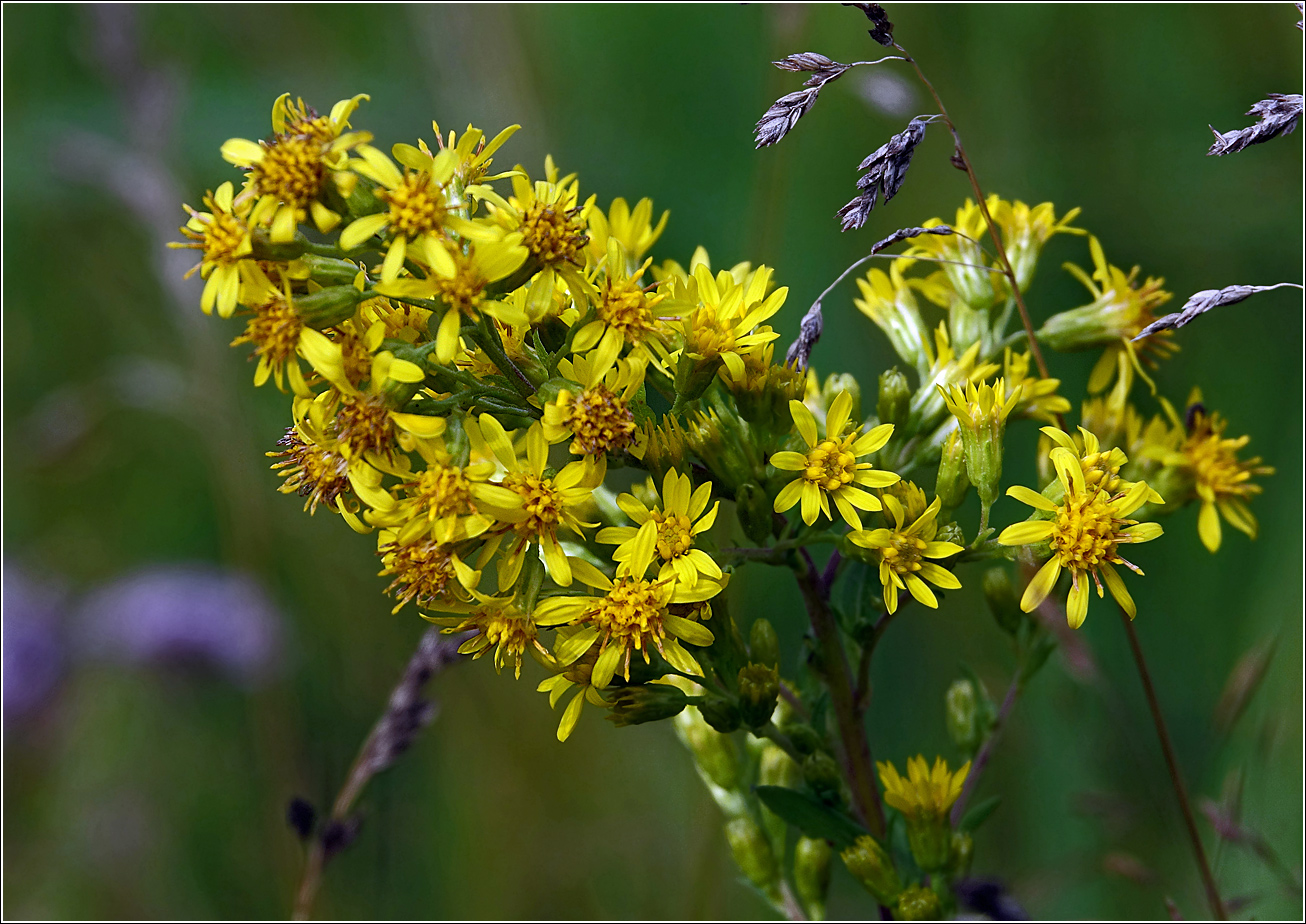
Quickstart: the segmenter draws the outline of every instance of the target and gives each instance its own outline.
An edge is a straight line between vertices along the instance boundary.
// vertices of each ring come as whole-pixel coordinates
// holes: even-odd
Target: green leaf
[[[753,791],[768,809],[807,836],[830,841],[840,850],[852,845],[858,837],[868,833],[864,828],[845,813],[832,808],[799,791],[779,786],[756,786]]]
[[[961,830],[973,832],[995,811],[1001,800],[1001,796],[993,796],[971,807],[964,815],[959,826]]]

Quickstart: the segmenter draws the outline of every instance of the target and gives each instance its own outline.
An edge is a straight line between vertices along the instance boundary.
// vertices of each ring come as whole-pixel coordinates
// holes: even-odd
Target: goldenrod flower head
[[[726,582],[701,578],[693,588],[675,581],[649,581],[634,577],[620,577],[613,581],[583,560],[573,561],[573,572],[578,580],[604,592],[603,597],[552,596],[540,602],[533,615],[539,625],[576,625],[582,628],[555,645],[554,656],[564,665],[574,661],[597,644],[599,652],[590,683],[599,690],[608,686],[619,667],[627,681],[632,652],[640,652],[648,664],[650,649],[655,648],[675,670],[702,677],[700,664],[681,646],[681,641],[701,647],[713,644],[713,633],[698,622],[671,612],[671,604],[703,602],[718,594]],[[630,571],[638,572],[639,562],[635,562]]]
[[[571,462],[554,474],[548,469],[548,446],[541,423],[532,424],[524,438],[524,458],[519,457],[507,433],[499,422],[489,414],[482,414],[478,426],[467,426],[474,445],[482,440],[505,471],[500,488],[515,494],[518,503],[510,505],[490,504],[497,518],[510,525],[511,536],[502,551],[498,573],[499,589],[504,591],[518,579],[530,544],[537,543],[550,576],[561,586],[569,586],[573,581],[570,563],[559,542],[558,533],[563,528],[583,537],[583,528],[598,525],[582,520],[582,512],[591,501],[594,490],[603,480],[607,468],[601,457],[597,462],[591,457]]]
[[[667,293],[649,294],[640,279],[651,263],[651,258],[632,270],[627,269],[628,262],[620,243],[610,238],[606,257],[601,266],[603,273],[602,280],[596,285],[595,317],[579,329],[572,342],[572,352],[586,352],[603,344],[605,348],[619,348],[624,345],[632,345],[640,356],[648,356],[647,342],[654,338],[661,341],[667,332],[665,322],[679,313],[675,305],[664,305]]]
[[[898,498],[887,492],[883,495],[884,508],[893,516],[894,527],[855,531],[849,534],[850,541],[863,548],[873,549],[879,560],[879,573],[886,607],[889,613],[896,612],[898,605],[898,590],[904,588],[917,600],[928,607],[938,608],[937,598],[924,581],[943,589],[958,589],[962,585],[953,573],[925,559],[942,559],[958,554],[965,549],[954,543],[935,540],[940,501],[937,497],[913,521]]]
[[[771,272],[764,266],[750,276],[747,284],[740,283],[730,271],[722,271],[714,276],[705,264],[698,264],[693,270],[691,291],[696,295],[695,307],[684,312],[679,325],[683,348],[670,357],[669,364],[676,370],[678,386],[682,378],[687,378],[688,367],[705,363],[714,364],[719,360],[731,377],[738,379],[745,374],[744,354],[757,349],[780,336],[762,324],[779,311],[787,297],[788,287],[782,287],[767,295]],[[686,375],[681,372],[681,365],[686,365]]]
[[[1043,427],[1040,431],[1058,446],[1062,447],[1077,457],[1087,486],[1091,489],[1100,489],[1111,495],[1126,493],[1132,489],[1135,483],[1126,481],[1120,477],[1121,468],[1129,461],[1126,454],[1120,447],[1104,448],[1095,433],[1080,425],[1078,440],[1056,427]],[[1155,491],[1150,488],[1144,498],[1146,503],[1165,504],[1164,499]]]
[[[348,459],[331,446],[322,444],[308,437],[301,425],[289,428],[278,442],[281,450],[265,454],[271,458],[281,459],[270,467],[284,480],[278,488],[281,493],[295,493],[306,498],[304,509],[312,516],[320,503],[334,510],[339,500],[351,490],[348,475]]]
[[[961,793],[970,765],[970,761],[951,774],[946,761],[939,756],[931,769],[922,755],[907,760],[908,778],[901,777],[892,762],[877,762],[880,780],[884,790],[885,803],[901,812],[907,818],[937,817],[946,814]]]
[[[1022,292],[1027,289],[1032,279],[1042,248],[1051,237],[1058,233],[1085,234],[1083,229],[1071,227],[1070,223],[1079,215],[1081,209],[1076,206],[1057,220],[1052,202],[1045,202],[1031,208],[1021,201],[1007,201],[991,196],[988,201],[991,215],[1002,233],[1004,248],[1015,272],[1018,286]]]
[[[556,443],[573,436],[570,451],[575,455],[600,455],[607,452],[625,450],[638,457],[642,456],[643,448],[630,403],[643,386],[644,362],[628,359],[616,360],[613,353],[600,350],[559,362],[559,373],[582,387],[578,394],[565,389],[559,393],[556,400],[544,407],[543,432],[549,443]]]
[[[588,214],[591,259],[595,262],[601,262],[610,251],[609,240],[615,240],[620,244],[627,261],[627,270],[631,272],[662,234],[669,217],[669,212],[663,212],[655,227],[652,223],[653,204],[650,198],[641,199],[632,210],[623,198],[616,198],[606,216],[601,209],[591,208]]]
[[[941,270],[957,297],[973,311],[986,311],[1006,292],[1001,283],[1001,275],[987,268],[993,265],[977,241],[987,237],[987,227],[980,209],[969,197],[958,211],[951,227],[960,234],[952,235],[921,235],[912,239],[912,245],[904,254],[909,257],[925,256],[951,262],[941,265]],[[923,228],[933,227],[944,223],[941,219],[932,218],[922,223]],[[992,194],[986,201],[991,211],[1000,199]]]
[[[1069,412],[1071,408],[1070,401],[1056,393],[1061,381],[1055,378],[1041,378],[1033,368],[1030,352],[1017,353],[1009,347],[1004,349],[1003,380],[1009,394],[1017,395],[1017,402],[1013,414],[1054,424],[1057,415]]]
[[[1274,474],[1274,468],[1261,465],[1261,457],[1239,460],[1238,453],[1250,442],[1250,436],[1226,438],[1227,421],[1218,413],[1206,413],[1200,402],[1201,394],[1196,390],[1189,403],[1189,426],[1178,449],[1156,453],[1162,463],[1176,468],[1191,482],[1192,490],[1201,502],[1198,524],[1199,537],[1210,552],[1218,551],[1222,541],[1221,518],[1253,540],[1259,531],[1257,521],[1245,502],[1263,489],[1250,481],[1253,476]]]
[[[857,424],[849,419],[852,398],[845,392],[836,397],[826,418],[826,438],[819,439],[815,418],[803,403],[791,400],[790,408],[797,431],[808,448],[806,453],[784,451],[773,454],[769,460],[777,469],[801,473],[780,491],[774,503],[775,512],[784,512],[801,502],[801,513],[805,524],[813,525],[821,513],[832,520],[828,501],[833,498],[840,514],[853,529],[860,530],[862,526],[858,510],[876,511],[881,509],[880,500],[862,488],[885,488],[900,480],[896,473],[874,470],[872,463],[857,460],[880,449],[887,443],[894,429],[892,424],[882,424],[863,434]]]
[[[937,386],[949,411],[957,418],[963,433],[970,431],[987,435],[996,434],[1000,440],[1007,418],[1020,400],[1019,387],[1009,390],[1005,381],[1000,377],[994,384],[978,384],[967,380],[964,385]]]
[[[574,173],[560,179],[551,156],[546,159],[546,179],[533,181],[519,164],[511,176],[513,195],[507,200],[484,191],[485,199],[493,205],[492,220],[508,231],[520,232],[523,244],[541,267],[563,268],[567,265],[581,268],[585,263],[584,251],[589,240],[587,215],[594,202],[593,196],[582,205],[579,201],[579,185]]]
[[[396,542],[394,531],[384,530],[379,534],[378,549],[383,565],[380,575],[394,577],[385,592],[399,601],[391,612],[396,613],[409,602],[415,602],[419,607],[437,609],[447,604],[471,599],[470,593],[479,583],[480,573],[462,562],[452,547],[428,538],[405,546]]]
[[[513,317],[504,303],[489,299],[486,294],[487,286],[511,275],[526,261],[529,251],[522,245],[520,233],[514,233],[498,238],[477,240],[468,245],[469,252],[445,250],[442,246],[432,246],[428,237],[423,257],[432,270],[426,279],[403,278],[376,286],[379,294],[400,298],[428,298],[443,303],[446,307],[436,335],[436,355],[441,363],[450,363],[458,353],[460,327],[463,319],[477,321],[482,312],[511,323],[525,321],[525,317]]]
[[[903,888],[903,884],[891,858],[883,847],[871,835],[861,835],[852,846],[841,852],[840,856],[849,872],[882,904],[892,908]]]
[[[281,391],[287,374],[295,394],[306,396],[310,394],[299,365],[299,353],[307,328],[295,308],[288,284],[282,289],[277,289],[254,261],[248,261],[240,265],[242,303],[251,307],[251,312],[244,332],[231,342],[231,347],[250,343],[258,360],[253,383],[260,387],[272,377]]]
[[[318,199],[329,172],[343,170],[347,165],[349,151],[371,138],[367,132],[345,132],[350,116],[360,101],[369,98],[364,94],[336,103],[328,117],[319,117],[300,100],[295,105],[289,104],[289,94],[283,94],[274,104],[272,114],[273,140],[256,142],[234,137],[224,143],[221,150],[224,160],[249,171],[248,186],[259,199],[252,216],[252,224],[270,220],[270,239],[276,244],[293,240],[298,223],[310,214],[319,231],[326,233],[339,222],[339,217]]]
[[[462,614],[454,616],[422,616],[429,621],[444,627],[442,634],[456,634],[470,631],[476,633],[459,645],[458,652],[477,660],[493,648],[495,672],[499,674],[506,663],[512,662],[516,679],[520,679],[522,656],[528,652],[543,664],[552,664],[552,657],[539,640],[538,628],[527,613],[522,612],[513,596],[501,597],[484,596],[472,590],[474,602],[465,604],[450,604],[439,609]]]
[[[237,305],[240,283],[238,268],[242,261],[249,260],[252,250],[251,232],[247,221],[252,203],[248,198],[239,205],[235,203],[232,182],[220,184],[216,192],[204,194],[203,203],[209,210],[203,213],[183,204],[191,218],[180,230],[190,241],[169,243],[169,247],[201,250],[201,262],[184,274],[187,279],[198,269],[206,282],[201,298],[201,308],[205,314],[210,314],[216,305],[219,315],[224,318],[232,316]]]
[[[451,129],[446,137],[442,135],[439,124],[433,120],[432,125],[437,145],[443,151],[449,151],[453,156],[455,178],[465,191],[475,196],[483,189],[476,184],[511,176],[513,171],[488,176],[492,163],[492,156],[522,126],[515,124],[508,126],[487,142],[483,131],[469,124],[461,136]],[[392,149],[397,159],[406,164],[418,168],[434,156],[423,140],[419,140],[417,149],[400,143]]]
[[[591,681],[598,653],[592,645],[582,656],[558,673],[542,681],[537,687],[537,692],[549,692],[550,708],[554,708],[565,692],[574,686],[579,687],[561,716],[556,735],[560,742],[566,741],[576,724],[586,701],[601,708],[607,704],[599,691]],[[565,646],[570,639],[587,630],[563,626],[558,630],[559,646]]]
[[[1114,565],[1121,564],[1141,575],[1142,570],[1119,554],[1120,545],[1149,541],[1162,535],[1162,528],[1156,523],[1140,523],[1127,517],[1146,502],[1160,500],[1144,481],[1135,483],[1126,491],[1114,494],[1088,483],[1079,457],[1070,449],[1060,445],[1050,453],[1064,498],[1058,503],[1021,485],[1009,488],[1007,494],[1035,508],[1035,518],[1005,528],[997,541],[1007,546],[1049,544],[1051,556],[1027,587],[1020,603],[1024,612],[1031,612],[1050,594],[1063,568],[1071,572],[1072,586],[1067,603],[1067,620],[1072,629],[1081,626],[1087,613],[1090,574],[1097,586],[1099,597],[1104,596],[1103,582],[1123,609],[1133,618],[1137,609]]]
[[[624,493],[618,496],[617,503],[637,526],[604,528],[597,536],[597,542],[618,545],[612,557],[618,564],[618,573],[643,578],[646,572],[637,570],[641,562],[646,568],[653,557],[647,553],[651,545],[657,561],[661,562],[658,579],[665,581],[673,578],[690,587],[695,586],[701,577],[722,579],[721,569],[707,553],[696,547],[696,538],[713,526],[719,507],[719,501],[708,508],[712,490],[712,482],[704,482],[695,490],[689,477],[673,470],[666,473],[660,497],[653,491],[655,503],[651,508],[634,495]]]
[[[927,345],[929,335],[908,281],[903,277],[903,271],[917,261],[906,258],[892,261],[888,275],[875,267],[857,281],[862,298],[854,299],[854,305],[881,329],[902,360],[924,375],[930,364]]]
[[[947,413],[944,393],[950,386],[982,382],[1000,370],[1000,366],[991,362],[979,363],[978,358],[981,346],[978,342],[972,344],[959,356],[952,347],[946,325],[941,321],[935,332],[933,349],[927,342],[925,346],[929,368],[910,404],[912,418],[920,421],[920,429],[925,430],[933,428]]]
[[[379,525],[398,526],[397,542],[407,544],[429,534],[439,542],[447,544],[481,535],[496,525],[498,520],[493,511],[513,511],[521,506],[522,498],[513,491],[488,481],[497,468],[492,461],[474,461],[465,466],[436,462],[416,473],[414,479],[399,486],[402,493],[400,501],[391,509],[374,518]]]

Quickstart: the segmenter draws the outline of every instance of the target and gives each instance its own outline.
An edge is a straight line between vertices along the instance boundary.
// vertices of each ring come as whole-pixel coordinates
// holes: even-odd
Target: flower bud
[[[960,429],[954,429],[943,443],[935,491],[940,500],[939,519],[944,519],[963,503],[970,486],[970,481],[965,470],[965,456]]]
[[[929,813],[908,819],[907,825],[909,846],[913,857],[920,868],[927,872],[935,872],[946,866],[950,855],[951,845],[951,831],[946,813]]]
[[[950,542],[958,545],[965,546],[967,542],[964,531],[960,525],[954,521],[950,521],[939,528],[935,538],[939,541]]]
[[[299,259],[308,269],[310,278],[323,287],[353,285],[360,271],[360,266],[353,262],[305,252]]]
[[[1026,617],[1021,610],[1015,589],[1005,568],[995,567],[985,572],[982,579],[983,592],[994,619],[1003,630],[1009,634],[1014,635]]]
[[[779,872],[775,857],[767,838],[757,823],[746,815],[730,819],[725,826],[725,833],[736,863],[747,878],[769,898],[779,899]]]
[[[823,919],[830,880],[832,848],[826,840],[799,836],[794,849],[793,872],[795,889],[810,918],[816,920]]]
[[[974,753],[980,742],[980,731],[977,719],[977,699],[974,685],[969,679],[959,679],[952,684],[945,695],[946,724],[949,735],[958,748],[968,754]]]
[[[824,407],[829,408],[840,394],[847,393],[851,396],[851,407],[849,413],[849,419],[855,423],[861,421],[861,396],[860,385],[854,376],[850,374],[832,374],[826,379],[822,389],[822,403]]]
[[[968,875],[973,858],[973,837],[969,832],[957,831],[952,834],[952,847],[950,869],[953,878],[960,878]]]
[[[707,359],[697,358],[682,354],[676,369],[674,384],[675,390],[675,406],[679,407],[701,397],[714,380],[723,362],[718,355]]]
[[[305,254],[307,239],[302,232],[297,231],[292,241],[275,243],[270,240],[268,228],[258,227],[251,232],[251,257],[257,260],[279,262],[294,260]]]
[[[964,389],[955,385],[947,389],[939,386],[949,410],[958,419],[968,478],[977,489],[983,510],[982,520],[986,523],[987,513],[1000,494],[1006,420],[1019,398],[1021,389],[1017,388],[1008,397],[1004,380],[999,378],[994,385],[984,384],[977,387],[968,381]]]
[[[749,647],[752,659],[756,663],[764,665],[778,665],[780,655],[778,637],[773,626],[769,620],[764,617],[759,617],[754,622],[750,630]]]
[[[740,700],[740,711],[744,724],[756,728],[766,725],[770,720],[775,708],[779,692],[779,673],[776,667],[753,663],[749,663],[740,669],[737,677]]]
[[[742,719],[740,710],[734,701],[723,697],[711,696],[698,705],[705,722],[716,731],[722,734],[727,734],[736,730],[740,727]]]
[[[804,780],[821,799],[828,802],[839,801],[842,785],[842,778],[838,765],[831,756],[821,751],[817,751],[807,756],[804,760],[802,766]]]
[[[938,920],[941,916],[941,903],[937,894],[930,889],[911,884],[898,898],[895,915],[901,921]]]
[[[760,546],[772,535],[774,521],[773,505],[763,489],[753,481],[746,481],[737,488],[735,494],[737,515],[747,537]]]
[[[880,423],[890,423],[897,427],[901,427],[907,423],[907,416],[911,408],[911,385],[896,366],[880,374],[880,391],[875,403],[875,413],[879,415]]]
[[[682,712],[688,703],[686,695],[676,686],[660,683],[620,688],[615,695],[608,718],[618,727],[641,724],[671,718]]]
[[[679,737],[692,754],[696,764],[706,778],[722,790],[733,791],[740,785],[740,768],[734,743],[729,737],[718,733],[708,726],[698,708],[689,707],[675,717],[674,725]]]
[[[878,841],[869,835],[863,835],[857,839],[853,846],[842,851],[841,858],[849,871],[870,893],[882,905],[893,908],[903,890],[903,885],[890,857]]]
[[[796,724],[786,726],[784,730],[789,735],[791,742],[799,753],[806,755],[814,753],[822,747],[822,740],[819,734],[809,725]]]
[[[327,287],[307,295],[294,297],[294,305],[297,313],[307,326],[319,330],[337,325],[353,316],[356,307],[363,299],[363,293],[350,284]]]

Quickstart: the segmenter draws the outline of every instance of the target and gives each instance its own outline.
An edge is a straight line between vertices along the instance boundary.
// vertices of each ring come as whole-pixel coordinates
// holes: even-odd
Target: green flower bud
[[[722,734],[727,734],[736,730],[740,727],[742,719],[739,707],[734,701],[723,697],[711,696],[699,705],[699,709],[704,719],[713,729]]]
[[[619,688],[611,705],[611,713],[606,717],[619,727],[641,724],[671,718],[679,714],[688,704],[688,698],[679,688],[669,684],[650,684]]]
[[[877,405],[877,413],[881,423],[891,423],[900,428],[907,422],[912,391],[906,376],[895,367],[886,371],[879,376],[879,387]]]
[[[942,909],[938,895],[930,889],[915,885],[911,885],[904,890],[898,898],[895,915],[899,920],[909,921],[936,920],[940,918]]]
[[[311,294],[295,297],[294,304],[297,313],[307,326],[316,329],[323,329],[337,325],[353,316],[356,307],[363,299],[363,293],[350,284],[327,287]]]
[[[949,859],[951,847],[951,831],[946,813],[938,812],[907,818],[908,840],[912,855],[921,869],[927,872],[934,872],[945,867]]]
[[[763,489],[753,481],[746,481],[735,490],[737,516],[748,538],[760,546],[772,535],[774,519],[772,503]]]
[[[689,402],[700,398],[715,379],[722,362],[718,355],[709,359],[692,359],[683,356],[677,367],[675,381],[675,407],[678,408]]]
[[[957,831],[952,836],[950,870],[953,878],[961,878],[968,875],[973,858],[973,837],[969,832]]]
[[[305,253],[299,259],[308,269],[312,280],[322,286],[353,286],[355,280],[361,271],[358,265],[350,261],[309,253]]]
[[[712,784],[726,791],[736,790],[740,782],[740,767],[734,742],[727,736],[714,731],[705,721],[698,708],[689,707],[675,717],[675,728],[679,737],[692,754],[700,771]]]
[[[954,743],[965,753],[973,753],[979,745],[981,736],[977,716],[977,699],[974,685],[969,679],[959,679],[952,684],[945,695],[946,717],[947,730]]]
[[[804,780],[821,799],[828,802],[839,801],[842,787],[842,778],[838,765],[831,756],[818,750],[804,758],[802,766]]]
[[[757,664],[777,666],[780,656],[778,637],[773,626],[769,620],[764,617],[758,617],[750,628],[749,646],[752,659]]]
[[[996,567],[985,571],[982,580],[983,592],[994,619],[1003,630],[1011,635],[1015,635],[1026,616],[1020,609],[1018,597],[1006,569],[1001,567]]]
[[[960,429],[951,432],[943,444],[936,483],[935,492],[941,502],[939,520],[945,519],[963,503],[970,486],[970,481],[965,470],[965,456]]]
[[[775,708],[779,692],[779,673],[776,667],[753,663],[749,663],[739,670],[737,677],[740,700],[740,710],[743,722],[750,727],[756,728],[765,725],[770,721]]]
[[[903,885],[890,857],[882,846],[871,835],[862,835],[852,846],[841,852],[841,858],[849,871],[870,893],[882,905],[893,908],[903,890]]]
[[[821,736],[809,725],[798,724],[786,726],[784,730],[789,736],[795,748],[803,755],[809,755],[819,750],[823,744]]]
[[[745,876],[769,898],[774,900],[780,898],[779,871],[774,854],[764,833],[756,822],[747,815],[730,819],[725,826],[725,834],[736,863]]]
[[[830,881],[832,848],[826,840],[799,836],[794,849],[793,872],[795,889],[810,918],[819,921],[825,917],[825,907]]]
[[[949,410],[957,419],[964,452],[967,475],[979,495],[982,507],[981,523],[987,525],[987,512],[1000,495],[1005,429],[1005,424],[1020,395],[1020,388],[1007,395],[1005,380],[999,379],[992,385],[967,383],[965,389],[955,385],[947,389],[939,386]]]
[[[455,414],[446,418],[446,429],[443,435],[445,450],[451,457],[451,464],[461,467],[466,465],[470,457],[470,441],[460,415]]]
[[[832,374],[826,379],[822,388],[822,401],[825,407],[830,407],[838,395],[845,392],[849,394],[852,400],[849,419],[855,422],[861,422],[861,396],[860,385],[853,375],[846,373],[841,374]]]
[[[257,260],[279,262],[294,260],[305,254],[307,239],[302,232],[297,231],[291,242],[275,243],[270,240],[268,228],[258,227],[251,232],[251,256]]]
[[[950,542],[959,545],[965,546],[967,542],[964,531],[958,523],[951,521],[940,527],[936,535],[936,540]]]

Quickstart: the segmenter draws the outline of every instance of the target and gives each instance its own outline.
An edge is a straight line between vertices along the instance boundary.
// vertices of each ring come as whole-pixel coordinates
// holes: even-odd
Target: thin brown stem
[[[1003,729],[1018,698],[1021,688],[1022,664],[1015,673],[997,713],[991,730],[975,757],[958,799],[953,805],[950,816],[951,823],[955,828],[964,816],[966,805],[977,786],[980,778],[990,759],[1000,733]]]
[[[1189,839],[1193,849],[1212,915],[1219,920],[1228,920],[1227,912],[1218,890],[1198,831],[1186,788],[1177,763],[1169,733],[1159,705],[1146,662],[1131,619],[1122,608],[1120,614],[1154,723],[1157,735],[1168,769],[1172,786],[1179,804]]]
[[[966,173],[976,197],[978,207],[985,222],[1004,273],[1007,277],[1019,311],[1031,352],[1042,378],[1050,377],[1049,370],[1036,338],[1031,318],[997,227],[989,211],[984,194],[957,130],[941,98],[914,58],[902,48],[895,43],[894,47],[904,55],[932,96],[944,121],[953,136],[956,158]],[[1059,425],[1064,431],[1065,425],[1062,415],[1056,414]]]
[[[834,617],[821,584],[820,574],[804,548],[802,554],[803,562],[795,572],[808,612],[814,634],[820,647],[831,704],[838,727],[845,775],[851,789],[854,808],[867,828],[876,837],[882,840],[885,830],[883,810],[875,780],[872,756],[864,725],[856,708],[851,672]]]

